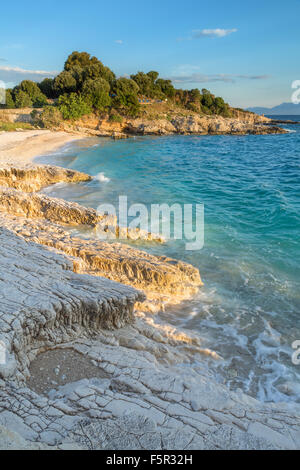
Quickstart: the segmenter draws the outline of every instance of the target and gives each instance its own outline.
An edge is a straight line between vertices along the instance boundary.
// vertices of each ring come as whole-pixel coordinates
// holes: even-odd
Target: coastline
[[[64,145],[71,142],[85,137],[84,133],[81,135],[64,132],[56,132],[48,130],[32,130],[34,131],[10,132],[6,132],[0,133],[0,164],[6,163],[9,164],[18,164],[31,163],[37,157],[41,155],[50,153],[58,149]]]
[[[292,418],[289,405],[262,403],[242,393],[229,391],[226,386],[216,383],[205,366],[205,357],[217,359],[212,351],[204,350],[196,335],[187,335],[179,330],[155,323],[155,318],[143,310],[144,296],[138,293],[141,288],[147,294],[151,304],[157,294],[162,295],[164,301],[181,286],[183,290],[200,286],[196,271],[178,261],[179,269],[132,248],[124,247],[119,264],[112,251],[104,253],[104,243],[88,243],[70,236],[68,229],[59,224],[60,208],[54,210],[53,201],[46,199],[53,209],[51,216],[39,213],[33,217],[32,196],[26,198],[22,190],[22,202],[1,211],[2,242],[9,261],[13,250],[28,263],[33,274],[29,290],[46,293],[37,302],[27,305],[29,320],[25,321],[26,335],[12,338],[10,357],[17,374],[0,379],[0,398],[4,412],[0,412],[0,423],[12,432],[17,431],[28,441],[61,448],[79,446],[85,449],[84,435],[78,439],[77,417],[89,419],[85,427],[86,436],[93,436],[97,431],[99,438],[93,445],[105,448],[125,447],[128,429],[134,428],[133,445],[151,449],[163,442],[164,448],[255,448],[257,449],[299,447],[300,407],[295,406]],[[73,386],[69,385],[47,398],[25,386],[32,363],[39,370],[39,358],[47,351],[57,351],[63,355],[67,349],[85,358],[85,375],[93,360],[101,373],[96,381],[83,375]],[[48,153],[82,136],[44,131],[33,131],[20,133],[17,145],[13,145],[13,136],[3,139],[0,134],[0,163],[19,166],[30,164],[40,153]],[[53,285],[36,278],[37,269],[30,259],[31,255],[44,266],[44,273],[53,277]],[[117,273],[125,259],[129,268],[137,270],[142,281],[138,284],[124,273]],[[77,205],[65,204],[62,209],[67,215],[65,223],[73,223]],[[64,310],[57,311],[48,305],[47,288],[52,298],[63,303]],[[99,288],[104,298],[106,289],[114,299],[114,305],[105,310],[103,305],[110,300],[95,296]],[[32,305],[36,306],[35,323],[42,322],[37,336],[35,324],[31,332],[30,319]],[[45,308],[54,316],[49,321],[39,320],[39,315],[45,315]],[[38,410],[48,426],[43,428],[41,422],[33,418]],[[29,404],[26,410],[21,405],[21,416],[16,409],[25,397]],[[99,324],[90,314],[103,316],[103,308],[106,320]],[[82,311],[74,313],[74,300],[79,299]],[[67,310],[69,319],[68,326],[77,328],[76,334],[64,324]],[[156,285],[152,276],[148,277],[149,270],[161,277]],[[11,200],[17,194],[8,189],[4,196]],[[196,369],[190,365],[196,356],[201,365]],[[19,393],[16,389],[16,378],[25,387]],[[104,280],[102,267],[105,258],[106,276],[112,281]],[[57,278],[61,283],[61,291],[57,297]],[[133,302],[136,302],[135,323],[133,323]],[[84,288],[75,290],[79,278]],[[39,185],[44,183],[41,174],[37,174]],[[37,377],[30,382],[37,390]],[[19,276],[25,269],[19,261]],[[14,288],[19,291],[7,266]],[[187,371],[182,371],[181,364],[189,365]],[[168,284],[163,272],[168,268]],[[111,432],[119,434],[114,440],[110,436]],[[15,179],[15,191],[21,191]],[[58,215],[58,220],[53,220],[53,212]],[[20,432],[16,424],[22,420]],[[23,175],[16,173],[17,182]],[[82,209],[83,218],[89,215]],[[12,411],[10,402],[16,404]],[[161,270],[154,266],[161,263]],[[110,283],[117,280],[118,286]],[[24,207],[25,198],[29,205]]]

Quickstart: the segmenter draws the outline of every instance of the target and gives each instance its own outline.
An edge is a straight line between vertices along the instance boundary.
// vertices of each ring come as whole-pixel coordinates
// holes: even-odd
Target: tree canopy
[[[88,111],[107,112],[111,115],[118,116],[122,114],[136,116],[141,111],[140,98],[168,101],[178,106],[200,114],[220,114],[224,116],[230,116],[230,106],[220,97],[216,97],[208,90],[204,88],[200,91],[196,88],[190,90],[176,89],[170,79],[161,78],[157,71],[151,70],[147,73],[139,71],[128,78],[124,77],[117,78],[113,71],[102,63],[98,58],[86,52],[73,51],[68,57],[64,65],[64,70],[54,78],[46,78],[39,84],[29,80],[24,80],[12,90],[6,90],[6,105],[1,105],[8,108],[33,106],[40,107],[56,104],[65,118],[86,113]]]

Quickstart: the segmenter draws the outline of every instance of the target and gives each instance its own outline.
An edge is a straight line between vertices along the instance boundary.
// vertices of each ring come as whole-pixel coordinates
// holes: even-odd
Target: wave
[[[94,179],[100,182],[110,182],[110,178],[106,177],[104,173],[102,172],[98,173],[95,177],[94,175]]]

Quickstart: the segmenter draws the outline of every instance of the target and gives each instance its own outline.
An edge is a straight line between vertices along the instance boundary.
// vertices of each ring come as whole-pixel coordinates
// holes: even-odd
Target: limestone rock
[[[74,170],[48,165],[39,166],[31,164],[18,165],[1,165],[0,170],[0,186],[18,189],[27,192],[34,192],[39,190],[43,187],[60,182],[75,183],[86,181],[90,181],[92,177],[83,173]]]

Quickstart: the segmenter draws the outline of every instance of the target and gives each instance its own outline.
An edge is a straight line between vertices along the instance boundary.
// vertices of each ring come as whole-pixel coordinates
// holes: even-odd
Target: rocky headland
[[[65,132],[68,133],[90,136],[99,136],[119,138],[124,138],[136,135],[189,135],[193,134],[198,135],[241,135],[254,134],[258,135],[269,134],[283,134],[287,132],[270,119],[256,114],[237,110],[232,108],[232,117],[223,117],[219,115],[203,115],[182,109],[162,110],[157,115],[152,115],[149,111],[150,107],[144,115],[138,118],[122,117],[121,122],[112,122],[107,115],[101,116],[94,114],[90,114],[74,121],[64,121],[57,127],[56,131],[60,132],[61,139]],[[0,110],[0,120],[7,120],[10,122],[22,122],[34,124],[37,118],[32,119],[32,108],[27,108],[18,110]],[[35,109],[37,115],[43,111]]]
[[[126,137],[134,135],[193,135],[236,135],[257,134],[261,135],[266,134],[282,134],[287,133],[287,131],[271,123],[269,119],[259,116],[246,113],[229,118],[218,116],[199,115],[195,113],[175,113],[171,115],[163,115],[153,120],[147,116],[135,119],[131,118],[124,118],[121,123],[115,123],[106,118],[103,119],[95,116],[86,116],[82,118],[74,123],[64,123],[62,127],[64,131],[84,133],[88,135],[120,137]]]

